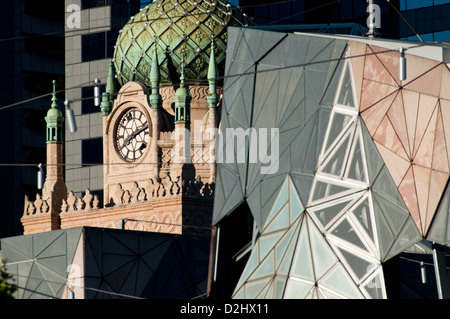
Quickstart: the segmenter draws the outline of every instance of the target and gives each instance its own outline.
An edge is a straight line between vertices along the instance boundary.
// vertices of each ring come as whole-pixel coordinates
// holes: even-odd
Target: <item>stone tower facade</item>
[[[222,80],[219,75],[223,72],[226,52],[227,26],[244,26],[249,22],[241,10],[221,0],[189,1],[159,0],[140,10],[120,31],[115,48],[114,57],[110,62],[108,79],[100,107],[102,113],[103,131],[103,199],[99,198],[88,189],[78,197],[64,186],[62,147],[59,137],[48,141],[47,178],[42,196],[38,195],[36,201],[25,200],[25,209],[22,221],[26,233],[83,226],[130,229],[159,232],[182,233],[201,230],[211,225],[215,180],[215,144],[220,122],[219,118],[222,92]],[[53,119],[55,100],[48,116],[49,132],[58,131],[63,119],[60,114]],[[40,215],[47,214],[52,218],[35,218],[38,210]]]

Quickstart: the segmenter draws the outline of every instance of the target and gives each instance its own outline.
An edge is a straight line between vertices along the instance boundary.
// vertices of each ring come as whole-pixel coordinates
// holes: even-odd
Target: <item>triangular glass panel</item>
[[[254,270],[258,267],[259,263],[259,244],[258,242],[252,250],[249,259],[248,259],[244,269],[236,286],[236,290],[237,289],[246,282]]]
[[[277,244],[275,248],[276,265],[278,268],[276,271],[277,275],[288,275],[291,267],[295,246],[296,248],[302,218],[300,218],[286,233],[283,237]]]
[[[241,286],[238,290],[234,292],[232,298],[235,299],[246,299],[245,293],[245,289],[244,286]]]
[[[369,183],[373,183],[373,182],[384,164],[384,162],[378,150],[375,145],[373,140],[364,122],[359,118],[358,123],[360,124],[362,137],[363,137],[363,141],[364,151],[366,155],[366,161],[368,176]]]
[[[287,283],[286,288],[284,295],[285,300],[286,299],[304,299],[308,294],[313,287],[314,289],[314,284],[312,281],[311,283],[307,282],[298,281],[294,279],[289,279]]]
[[[267,234],[263,233],[258,239],[259,243],[260,255],[260,260],[263,260],[268,253],[272,250],[277,242],[282,236],[285,232],[281,231],[273,233]]]
[[[333,111],[331,116],[326,139],[325,147],[322,153],[324,155],[328,153],[332,145],[337,142],[341,140],[343,134],[354,121],[356,117],[352,115],[346,114],[341,113]]]
[[[259,210],[252,212],[254,216],[257,225],[259,229],[263,229],[267,219],[271,212],[274,206],[275,200],[280,196],[286,196],[286,201],[288,195],[286,186],[286,191],[285,195],[281,190],[282,186],[286,181],[287,173],[282,175],[274,175],[276,176],[269,175],[261,180],[259,187],[260,187],[261,197],[260,196],[261,201]],[[277,208],[281,208],[282,204]],[[281,199],[279,203],[282,203]]]
[[[292,267],[290,272],[290,276],[296,278],[303,279],[311,281],[315,281],[314,271],[310,245],[308,233],[306,224],[304,223],[300,231],[297,244],[296,250],[294,256],[293,254]]]
[[[287,282],[287,278],[280,276],[277,275],[274,280],[274,291],[273,298],[276,299],[281,299],[283,296],[285,288]]]
[[[358,233],[355,230],[354,226],[350,223],[346,217],[345,217],[343,218],[342,218],[331,228],[329,232],[330,234],[339,238],[343,240],[364,250],[366,250],[366,248]]]
[[[289,182],[289,192],[290,218],[290,223],[291,223],[303,212],[304,208],[304,207],[297,192],[296,188],[291,179]]]
[[[384,165],[373,184],[373,191],[386,199],[391,201],[395,204],[404,209],[407,210],[404,202],[390,174],[388,169]]]
[[[291,171],[290,175],[298,193],[303,204],[308,200],[310,194],[312,183],[313,185],[314,176],[310,174],[299,174]]]
[[[360,135],[359,129],[358,129],[353,143],[353,147],[351,151],[351,155],[349,157],[349,166],[347,162],[346,173],[347,178],[364,182],[368,182],[368,177],[366,171],[366,162],[365,157],[363,154],[362,139]]]
[[[370,198],[366,197],[365,198],[352,207],[351,210],[354,216],[367,234],[373,243],[375,243],[373,227],[372,212],[371,203],[370,205],[369,199]]]
[[[344,165],[346,162],[351,142],[351,134],[346,134],[339,143],[335,147],[324,162],[319,169],[320,172],[322,172],[340,177],[342,177],[344,170]]]
[[[352,107],[356,105],[354,101],[352,85],[352,82],[350,72],[350,63],[347,61],[344,68],[344,71],[342,80],[340,84],[340,88],[338,93],[336,102],[341,105]]]
[[[287,203],[280,211],[276,216],[272,217],[270,221],[266,221],[266,225],[264,229],[263,228],[263,233],[267,234],[272,232],[276,232],[281,230],[286,229],[289,227],[289,206]]]
[[[395,236],[397,236],[404,224],[407,218],[411,217],[407,210],[402,209],[384,198],[380,196],[375,193],[373,196],[373,200],[377,201],[378,204],[383,214]]]
[[[280,188],[276,199],[273,205],[270,213],[268,217],[267,216],[267,221],[270,221],[287,201],[288,199],[288,178],[286,178],[286,179],[283,183],[282,187]]]
[[[314,267],[316,282],[320,278],[332,267],[338,262],[338,259],[325,239],[322,234],[315,225],[308,217],[307,220],[308,230]]]
[[[346,271],[342,265],[339,264],[335,267],[321,279],[319,283],[318,283],[320,288],[322,286],[335,291],[339,294],[345,297],[352,299],[359,299],[364,298],[360,291]]]
[[[358,283],[368,272],[370,272],[373,265],[371,262],[363,258],[361,258],[361,255],[356,255],[356,254],[346,250],[341,247],[337,247],[344,260],[343,260],[347,266],[347,269],[350,268],[352,272],[356,277]]]
[[[447,235],[449,233],[450,227],[449,220],[450,222],[449,213],[450,192],[450,188],[448,184],[444,193],[434,216],[433,222],[432,222],[426,237],[427,240],[443,245],[447,245],[450,241]]]
[[[258,279],[269,276],[273,276],[275,274],[274,253],[272,250],[265,258],[261,260],[261,262],[253,273],[249,279],[250,280]]]
[[[419,232],[412,218],[411,217],[407,219],[401,231],[396,238],[394,243],[386,256],[383,260],[383,262],[393,257],[402,252],[406,249],[417,243],[423,239]]]
[[[381,260],[383,258],[390,248],[395,238],[391,230],[389,225],[386,220],[383,213],[382,213],[381,209],[376,201],[373,201],[374,214],[377,232],[378,244]]]
[[[256,299],[271,299],[273,294],[273,289],[274,283],[273,278],[259,293],[256,297]]]
[[[258,294],[260,294],[261,290],[264,289],[270,280],[270,278],[265,278],[263,279],[257,280],[249,282],[246,283],[244,287],[245,291],[245,298],[250,299],[255,299]]]
[[[330,202],[325,206],[315,207],[307,211],[314,215],[320,223],[323,228],[326,229],[328,224],[339,215],[342,211],[354,198],[350,197],[343,201],[340,200],[336,202]]]
[[[357,192],[358,190],[341,185],[338,185],[318,180],[317,179],[313,185],[313,191],[311,200],[310,204],[311,206],[312,202],[320,199],[330,198],[328,199],[336,198],[347,195],[351,194],[353,192]]]

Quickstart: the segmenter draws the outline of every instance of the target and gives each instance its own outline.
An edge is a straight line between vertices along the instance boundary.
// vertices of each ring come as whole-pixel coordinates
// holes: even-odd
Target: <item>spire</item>
[[[109,115],[112,109],[113,104],[117,94],[115,82],[115,75],[114,66],[112,60],[110,60],[109,65],[109,69],[106,87],[104,92],[102,94],[102,101],[100,107],[102,114],[105,116]]]
[[[174,98],[175,104],[175,123],[189,123],[190,119],[190,102],[192,98],[187,87],[185,83],[184,58],[184,56],[183,58],[181,66],[180,87],[176,91]]]
[[[161,76],[160,75],[158,58],[157,51],[156,43],[155,42],[153,56],[151,66],[150,76],[151,88],[152,91],[150,97],[150,103],[152,108],[157,109],[162,107],[162,99],[160,94],[159,93],[159,89]]]
[[[45,118],[47,124],[46,141],[48,143],[62,143],[62,125],[64,118],[60,110],[58,109],[56,93],[56,82],[57,81],[53,80],[53,87],[51,108],[49,109]]]
[[[52,100],[51,108],[57,108],[57,104],[56,89],[56,80],[53,80],[53,90],[52,97],[51,102]]]
[[[208,76],[209,88],[209,93],[207,98],[208,102],[210,108],[213,108],[217,106],[218,99],[217,90],[217,84],[218,70],[215,55],[215,50],[214,41],[212,41],[211,46],[211,51],[208,71],[207,78]]]
[[[157,85],[159,89],[159,83],[161,78],[159,68],[159,63],[158,59],[156,43],[155,44],[154,49],[151,66],[150,80],[152,85],[152,91],[156,86]],[[153,93],[157,93],[153,91],[151,92]]]
[[[107,82],[105,90],[106,92],[110,93],[110,100],[112,100],[115,98],[115,94],[117,93],[116,89],[115,78],[115,72],[113,62],[111,58],[109,64],[109,69]]]
[[[183,55],[181,67],[180,85],[181,88],[185,88],[185,73],[184,68],[185,64],[184,61],[184,57]]]

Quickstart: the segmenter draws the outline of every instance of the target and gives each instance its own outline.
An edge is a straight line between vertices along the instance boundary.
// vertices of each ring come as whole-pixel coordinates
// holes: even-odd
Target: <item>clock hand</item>
[[[148,128],[148,124],[145,125],[129,135],[124,141],[124,146],[127,146],[131,141],[134,138],[138,135],[143,131],[147,129]]]

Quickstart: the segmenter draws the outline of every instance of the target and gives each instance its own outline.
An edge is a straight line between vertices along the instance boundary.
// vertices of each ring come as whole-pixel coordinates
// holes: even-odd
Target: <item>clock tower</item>
[[[110,62],[106,88],[102,95],[101,109],[103,128],[103,201],[88,189],[79,197],[63,187],[56,187],[68,196],[61,196],[59,211],[55,212],[55,225],[52,229],[84,226],[128,229],[181,234],[202,231],[211,224],[215,183],[215,135],[219,126],[222,91],[222,81],[219,76],[224,71],[227,33],[227,26],[244,26],[250,22],[240,10],[222,0],[158,0],[145,7],[128,22],[119,33],[113,56]],[[39,232],[27,226],[24,213],[23,223],[26,233]],[[25,200],[29,211],[41,201],[38,197],[37,203]],[[51,147],[52,156],[58,154],[57,147]],[[47,176],[46,184],[51,183],[53,173]],[[56,168],[63,166],[62,158]]]

